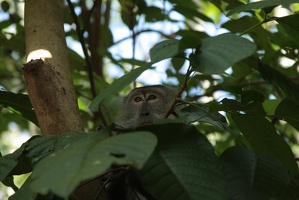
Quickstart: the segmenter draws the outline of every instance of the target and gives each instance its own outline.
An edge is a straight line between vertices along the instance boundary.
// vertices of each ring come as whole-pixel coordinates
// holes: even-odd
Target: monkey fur
[[[133,89],[128,95],[128,96],[123,99],[121,110],[117,118],[115,123],[120,126],[126,129],[133,129],[143,125],[152,124],[153,120],[158,119],[164,118],[165,114],[171,103],[175,98],[177,94],[177,91],[166,86],[160,85],[155,85],[151,86],[146,86]],[[170,116],[168,117],[172,118],[175,116]]]
[[[166,86],[160,85],[155,85],[151,86],[146,86],[133,89],[123,100],[121,109],[117,118],[116,117],[115,125],[119,130],[134,129],[143,125],[152,124],[153,120],[164,118],[167,110],[172,102],[176,97],[177,91]],[[143,189],[142,185],[134,171],[131,169],[121,175],[117,174],[111,174],[116,177],[106,186],[106,190],[109,195],[111,200],[150,200],[154,199],[150,194]],[[175,118],[172,114],[168,118]]]

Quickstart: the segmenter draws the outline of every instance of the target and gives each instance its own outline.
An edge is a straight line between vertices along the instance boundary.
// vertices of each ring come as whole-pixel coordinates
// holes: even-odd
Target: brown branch
[[[90,83],[91,90],[92,96],[94,99],[96,96],[96,92],[93,74],[93,69],[91,61],[89,56],[88,53],[83,35],[83,32],[81,31],[79,23],[78,18],[74,10],[74,7],[71,1],[69,0],[67,0],[69,6],[74,22],[76,25],[76,29],[79,40],[85,57],[85,61],[87,65],[87,70]],[[108,124],[105,117],[102,111],[100,106],[99,109],[97,113],[94,114],[98,115],[102,122],[104,126],[107,126]]]
[[[76,29],[79,41],[85,57],[85,61],[87,65],[87,70],[90,83],[91,89],[91,91],[93,98],[96,96],[96,92],[95,88],[94,79],[92,74],[93,72],[92,68],[92,64],[89,57],[85,42],[83,35],[83,32],[81,31],[79,23],[78,18],[74,10],[74,7],[71,1],[69,0],[67,0],[71,13],[72,16],[75,24],[76,25]]]
[[[180,99],[181,95],[186,88],[187,88],[187,84],[190,77],[193,71],[191,66],[190,65],[186,73],[184,82],[183,83],[179,89],[179,90],[176,97],[171,103],[164,116],[166,118],[171,114],[172,114],[173,111],[174,113],[174,108],[176,104]]]
[[[29,0],[25,2],[25,35],[27,62],[24,66],[24,77],[29,97],[38,119],[41,130],[43,135],[61,134],[68,131],[83,131],[84,129],[79,112],[76,95],[72,81],[71,73],[69,64],[69,60],[63,27],[63,2],[59,0],[48,1],[44,0]]]

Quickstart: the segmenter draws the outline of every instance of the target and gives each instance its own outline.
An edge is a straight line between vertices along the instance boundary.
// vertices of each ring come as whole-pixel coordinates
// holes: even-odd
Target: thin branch
[[[191,65],[190,65],[186,73],[184,82],[183,83],[180,88],[176,97],[171,103],[166,112],[164,116],[166,118],[171,114],[174,112],[174,108],[179,99],[180,99],[181,95],[186,88],[187,88],[187,84],[190,77],[193,72]]]
[[[81,31],[79,23],[78,18],[74,10],[74,7],[71,1],[69,0],[67,0],[74,22],[76,26],[76,29],[81,46],[85,57],[85,61],[87,65],[88,76],[90,83],[91,90],[92,96],[94,99],[96,96],[96,92],[93,74],[93,70],[91,61],[90,60],[83,35],[83,32]],[[105,127],[106,126],[108,125],[106,120],[100,107],[99,108],[98,113],[101,120]]]
[[[67,0],[71,13],[72,16],[75,24],[76,25],[76,29],[79,40],[80,43],[85,57],[85,61],[87,65],[88,75],[90,83],[92,95],[94,99],[95,95],[96,97],[96,92],[95,88],[94,79],[92,74],[93,72],[92,68],[92,64],[89,57],[85,42],[83,35],[83,32],[81,31],[79,23],[78,18],[74,10],[74,7],[71,1],[69,0]]]
[[[90,22],[86,20],[90,20],[91,17],[93,12],[95,9],[98,2],[100,1],[100,4],[102,4],[102,0],[95,0],[91,9],[88,11],[87,16],[85,19],[86,19],[85,23],[83,24],[85,24],[83,28],[82,27],[82,32],[83,34],[86,30],[87,32],[87,26],[91,25],[90,24]]]
[[[135,36],[137,36],[141,34],[141,33],[150,32],[154,32],[159,34],[167,38],[170,38],[170,36],[158,30],[149,29],[145,29],[140,31],[135,32]],[[115,44],[112,45],[116,45],[122,42],[131,38],[131,36],[129,36],[124,38],[123,38],[113,43]]]
[[[265,15],[263,20],[259,23],[249,28],[240,34],[241,35],[243,35],[249,32],[257,27],[262,25],[263,24],[273,20],[275,20],[278,18],[276,17],[267,18],[267,15]]]

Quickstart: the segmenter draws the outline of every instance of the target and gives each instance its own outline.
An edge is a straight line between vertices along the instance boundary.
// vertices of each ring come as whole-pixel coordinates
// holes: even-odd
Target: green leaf
[[[256,45],[252,43],[248,40],[236,35],[230,33],[226,33],[215,37],[204,39],[203,38],[202,43],[196,51],[195,54],[190,54],[190,61],[193,68],[197,71],[206,74],[215,74],[224,72],[227,68],[231,66],[237,62],[251,55],[255,52]]]
[[[31,176],[29,176],[26,181],[25,181],[20,189],[9,198],[9,200],[37,200],[37,198],[38,194],[32,190],[30,186],[32,182],[32,180]]]
[[[188,126],[179,124],[166,124],[160,125],[142,127],[139,129],[153,132],[158,137],[158,145],[154,153],[147,162],[145,166],[138,173],[145,188],[157,199],[166,200],[213,199],[227,199],[224,179],[222,172],[222,168],[212,146],[206,138],[192,126]]]
[[[274,157],[267,155],[257,155],[251,152],[243,147],[232,147],[224,152],[220,157],[222,162],[224,166],[224,174],[227,180],[228,186],[229,199],[234,200],[244,199],[245,196],[247,200],[248,199],[282,199],[286,192],[290,179],[287,169],[281,164],[281,162]]]
[[[145,16],[145,20],[148,22],[155,22],[164,20],[167,16],[168,15],[165,15],[161,9],[162,8],[159,8],[154,6],[151,6],[147,7],[143,9],[143,13]]]
[[[299,96],[299,86],[298,86],[288,78],[278,71],[267,64],[265,63],[260,62],[259,67],[258,65],[259,71],[265,80],[281,88],[281,89],[284,93],[288,95],[289,98],[295,102],[298,102]]]
[[[241,113],[251,115],[257,115],[264,116],[265,114],[265,112],[260,102],[251,102],[247,104],[243,104],[238,101],[230,99],[224,98],[221,102],[212,104],[210,107],[210,111],[225,111],[231,113],[239,114]]]
[[[275,19],[283,28],[284,30],[285,28],[285,33],[289,36],[291,36],[287,38],[293,39],[291,40],[293,44],[291,45],[297,45],[297,49],[298,47],[297,41],[299,40],[299,28],[298,26],[299,14],[293,14],[295,15],[291,15],[284,17],[280,17],[282,18]],[[286,37],[285,35],[284,37]]]
[[[68,54],[70,58],[70,65],[73,71],[74,70],[84,70],[84,68],[85,64],[86,64],[84,59],[76,52],[73,50],[69,48],[68,49]]]
[[[134,12],[135,4],[131,1],[127,1],[119,0],[119,1],[121,8],[121,18],[125,25],[126,24],[131,31],[136,24],[137,22],[136,16]]]
[[[236,13],[240,13],[240,12],[253,10],[260,9],[265,9],[271,7],[275,7],[279,5],[281,5],[287,8],[288,8],[289,5],[293,3],[298,3],[298,1],[296,0],[265,0],[267,1],[262,1],[254,2],[246,4],[244,4],[233,9],[225,15],[230,16]]]
[[[179,53],[179,49],[180,41],[178,40],[173,39],[169,40],[165,40],[157,44],[153,47],[150,50],[150,54],[151,62],[154,63],[158,62],[167,58],[170,58],[175,56]]]
[[[228,124],[225,117],[219,113],[217,112],[209,112],[209,107],[201,105],[196,104],[194,104],[181,109],[180,113],[184,116],[186,116],[186,118],[184,121],[184,123],[189,124],[197,121],[200,122],[205,122],[213,125],[217,127],[222,130],[225,130],[228,126]]]
[[[4,181],[5,179],[10,177],[12,175],[17,175],[30,172],[32,169],[30,164],[30,160],[26,159],[26,158],[24,155],[25,148],[32,139],[29,140],[29,141],[25,143],[18,149],[12,153],[4,156],[0,158],[0,181]]]
[[[1,182],[6,186],[10,187],[15,191],[19,190],[17,189],[19,188],[15,185],[14,181],[14,177],[12,176],[10,176],[6,178]]]
[[[98,110],[99,106],[104,99],[108,96],[114,93],[116,93],[120,91],[124,88],[129,84],[135,80],[141,73],[148,69],[152,69],[151,68],[152,63],[146,63],[140,67],[133,70],[132,71],[113,82],[109,87],[104,90],[97,96],[95,98],[91,103],[89,107],[89,109],[93,112],[99,111]]]
[[[175,6],[171,9],[174,11],[176,11],[181,14],[185,17],[190,19],[194,21],[195,23],[199,23],[198,22],[196,19],[196,18],[200,19],[204,21],[213,23],[213,20],[211,19],[207,16],[199,12],[196,6],[194,7],[189,7],[185,2],[180,5],[176,6]],[[186,5],[188,6],[185,6]]]
[[[276,6],[280,5],[280,0],[272,0],[268,1],[262,1],[254,2],[246,4],[244,4],[233,9],[225,15],[230,16],[236,13],[240,13],[240,12],[253,10],[265,8]]]
[[[190,30],[180,30],[174,34],[182,36],[181,40],[180,41],[180,50],[184,50],[190,48],[195,48],[201,44],[201,40],[208,37],[208,35],[206,33],[198,31]]]
[[[30,141],[29,142],[26,147],[25,152],[24,150],[26,157],[27,157],[31,159],[32,166],[35,166],[40,160],[53,153],[60,150],[73,143],[83,138],[87,137],[87,134],[83,132],[70,132],[60,135],[54,135],[50,136],[38,137]],[[102,139],[106,138],[105,134],[101,134]]]
[[[10,92],[4,91],[0,91],[0,105],[4,106],[6,108],[16,114],[20,115],[26,119],[32,122],[36,125],[38,126],[38,122],[36,116],[29,98],[28,95],[21,94],[17,94]]]
[[[260,93],[254,90],[244,90],[246,91],[242,91],[241,96],[241,101],[243,104],[247,104],[253,102],[253,101],[262,103],[263,102],[265,101],[265,97]]]
[[[69,132],[71,133],[67,133],[57,136],[58,135],[45,137],[37,136],[33,136],[18,149],[12,153],[4,156],[0,158],[0,181],[4,180],[7,177],[14,175],[18,175],[28,173],[32,171],[32,169],[40,160],[56,151],[62,149],[81,138],[86,136],[86,134],[73,132]]]
[[[275,111],[278,105],[280,104],[281,100],[267,100],[263,102],[263,107],[265,111],[268,115],[274,115],[275,113]]]
[[[148,132],[136,132],[119,135],[102,140],[102,136],[99,134],[89,134],[88,137],[81,139],[77,141],[61,151],[55,153],[39,162],[34,169],[31,176],[33,181],[31,187],[34,191],[42,194],[46,194],[51,191],[51,192],[66,199],[79,183],[84,180],[101,175],[114,164],[119,165],[130,165],[136,168],[141,168],[153,151],[157,141],[155,136]]]
[[[5,0],[1,2],[1,9],[5,12],[7,12],[9,10],[10,6],[10,4],[6,1]]]
[[[295,103],[291,100],[288,98],[286,98],[278,105],[275,111],[275,114],[278,118],[286,121],[291,125],[298,130],[299,130],[299,105]]]
[[[275,156],[278,159],[286,166],[292,176],[298,175],[298,167],[293,154],[290,148],[286,142],[277,134],[275,129],[271,122],[267,120],[264,116],[260,115],[236,114],[231,114],[232,119],[240,130],[244,135],[256,153],[261,154],[266,154]]]

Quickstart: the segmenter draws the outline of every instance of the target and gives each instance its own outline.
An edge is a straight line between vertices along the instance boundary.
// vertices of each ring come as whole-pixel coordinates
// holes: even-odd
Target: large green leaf
[[[287,36],[283,36],[287,39],[292,39],[292,44],[290,45],[294,46],[293,45],[298,48],[298,42],[297,42],[299,39],[299,28],[298,26],[299,14],[296,14],[292,15],[276,19],[276,20],[285,30],[285,34],[286,32]],[[289,36],[291,37],[286,37]]]
[[[156,199],[167,200],[212,199],[227,199],[224,179],[222,169],[218,159],[212,146],[206,138],[201,133],[197,131],[195,127],[177,124],[165,124],[161,125],[151,126],[146,128],[144,127],[140,130],[148,130],[154,133],[158,139],[158,145],[154,153],[147,162],[145,166],[138,172],[145,187]]]
[[[267,100],[263,102],[263,107],[265,111],[268,115],[274,115],[275,113],[275,111],[278,105],[280,104],[281,100],[276,100],[276,99],[274,100]]]
[[[277,134],[275,129],[271,122],[266,119],[263,115],[255,114],[257,115],[243,114],[231,114],[232,119],[240,130],[244,135],[254,150],[259,154],[269,154],[274,156],[280,160],[287,168],[292,176],[298,175],[298,167],[296,162],[294,158],[294,155],[291,150],[287,143]]]
[[[143,13],[145,14],[145,20],[148,22],[153,22],[160,21],[164,20],[167,16],[164,13],[162,9],[154,6],[151,6],[147,7],[143,9]]]
[[[150,54],[151,62],[154,63],[158,62],[162,60],[176,56],[179,52],[179,48],[180,42],[179,40],[172,39],[170,40],[165,40],[157,44],[153,47],[150,50]]]
[[[136,9],[135,4],[131,1],[122,1],[120,0],[119,3],[120,3],[121,11],[121,18],[125,25],[131,30],[133,29],[137,22],[136,15],[134,13],[134,9]]]
[[[32,173],[32,182],[31,186],[32,190],[41,194],[46,194],[51,191],[55,194],[64,198],[67,198],[70,194],[81,181],[101,175],[114,164],[119,165],[130,165],[136,168],[141,168],[153,151],[157,142],[155,136],[148,132],[135,132],[115,136],[102,140],[102,136],[99,134],[91,134],[87,137],[79,140],[59,152],[54,153],[50,156],[42,160],[37,164]]]
[[[277,86],[280,87],[283,92],[288,95],[288,96],[292,101],[297,103],[299,98],[299,86],[298,86],[288,78],[278,71],[267,64],[265,63],[260,62],[258,67],[260,72],[264,79]]]
[[[8,177],[12,175],[18,175],[31,172],[33,167],[37,163],[43,158],[49,155],[54,152],[59,150],[67,146],[76,141],[82,137],[86,137],[86,134],[80,133],[70,132],[72,133],[66,133],[62,135],[49,136],[45,137],[38,136],[34,136],[27,141],[22,146],[12,153],[4,156],[0,158],[0,181],[1,181]]]
[[[4,91],[0,91],[0,105],[1,105],[5,107],[9,110],[16,114],[20,115],[26,119],[32,122],[36,125],[38,126],[38,122],[36,116],[29,98],[28,95],[21,94],[17,94],[10,92]]]
[[[183,15],[183,16],[192,20],[196,23],[198,23],[198,19],[201,19],[201,20],[213,23],[213,20],[207,16],[199,12],[196,6],[195,7],[191,7],[187,5],[190,3],[186,3],[184,2],[179,5],[175,6],[174,6],[172,10],[177,12]],[[195,18],[199,18],[197,19]]]
[[[243,147],[232,147],[224,152],[220,157],[224,167],[224,173],[227,180],[228,186],[228,192],[230,200],[250,199],[281,199],[286,193],[287,187],[290,182],[290,178],[287,170],[275,157],[267,155],[257,155],[251,152]]]
[[[284,5],[286,8],[289,4],[294,3],[298,3],[298,1],[294,0],[269,0],[265,1],[262,1],[254,2],[246,4],[244,4],[233,9],[228,13],[227,12],[227,16],[230,16],[236,13],[240,13],[240,12],[253,10],[257,9],[261,9],[265,8],[272,7],[280,5]]]
[[[245,113],[249,115],[257,115],[264,116],[265,114],[265,112],[261,103],[259,102],[251,102],[247,104],[242,104],[241,102],[231,99],[224,98],[221,102],[212,104],[210,107],[210,111],[225,111],[227,112],[236,114]]]
[[[230,33],[226,33],[215,37],[207,38],[202,40],[202,43],[196,51],[195,53],[190,55],[190,61],[193,69],[199,72],[206,74],[215,74],[224,72],[227,68],[231,66],[237,62],[251,55],[255,52],[256,45],[246,39],[236,35]]]
[[[8,199],[11,200],[37,200],[37,198],[38,194],[32,190],[30,186],[32,182],[32,180],[30,176],[23,184],[21,188]]]
[[[299,130],[299,105],[295,103],[291,100],[288,98],[286,98],[278,105],[275,111],[275,115],[279,118],[286,121],[291,125],[298,130]]]
[[[186,120],[185,118],[184,123],[189,124],[196,121],[201,122],[205,122],[213,125],[219,128],[219,129],[224,130],[226,129],[228,125],[225,117],[219,113],[217,112],[209,112],[209,107],[201,105],[195,104],[182,108],[180,112],[183,116],[186,116]]]
[[[133,70],[112,83],[109,87],[104,90],[97,96],[95,98],[91,103],[89,107],[92,112],[94,112],[98,111],[99,106],[104,99],[108,96],[114,93],[116,93],[120,91],[124,88],[129,84],[135,80],[140,74],[146,70],[151,68],[152,63],[147,63],[142,66],[138,68]]]

